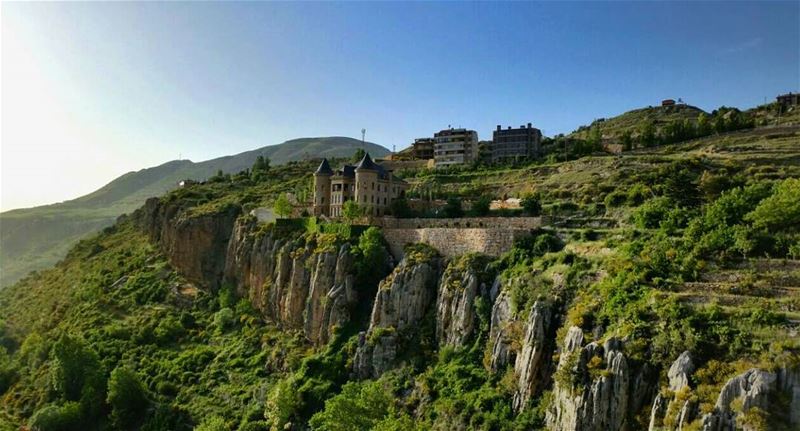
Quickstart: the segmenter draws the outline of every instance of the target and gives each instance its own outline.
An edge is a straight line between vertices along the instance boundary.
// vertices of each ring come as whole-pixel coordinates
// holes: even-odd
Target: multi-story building
[[[499,124],[493,133],[492,150],[492,162],[498,162],[506,160],[517,160],[537,157],[541,155],[541,146],[542,134],[539,129],[532,127],[531,122],[526,125],[519,128],[512,128],[502,129]]]
[[[327,159],[323,159],[314,174],[314,197],[313,214],[339,218],[342,214],[343,204],[349,200],[354,200],[361,206],[367,209],[367,213],[374,216],[383,216],[394,199],[404,197],[408,184],[372,160],[368,153],[355,166],[349,165],[343,165],[341,169],[333,171]]]
[[[434,146],[435,142],[433,138],[417,138],[412,145],[412,155],[414,159],[428,160],[434,158]]]
[[[478,135],[475,131],[462,128],[456,129],[450,128],[434,134],[434,158],[436,167],[456,165],[459,164],[469,163],[478,159]]]
[[[776,99],[778,104],[783,108],[787,108],[791,106],[800,105],[800,93],[794,93],[790,92],[790,93],[777,96]]]

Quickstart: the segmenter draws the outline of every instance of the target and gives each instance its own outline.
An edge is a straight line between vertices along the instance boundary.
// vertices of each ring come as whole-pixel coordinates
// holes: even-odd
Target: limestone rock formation
[[[219,287],[225,269],[226,253],[235,222],[242,210],[237,206],[231,206],[215,213],[194,215],[188,214],[178,204],[164,203],[158,198],[151,198],[146,201],[145,205],[134,214],[134,218],[139,226],[147,233],[153,243],[158,244],[173,266],[178,269],[185,278],[199,285],[214,289]]]
[[[558,376],[553,393],[553,404],[547,414],[547,422],[549,429],[567,431],[624,430],[628,425],[628,404],[630,397],[630,372],[627,361],[621,350],[622,344],[618,339],[609,339],[602,346],[594,342],[583,345],[583,333],[579,327],[571,327],[567,333],[558,366]]]
[[[354,261],[349,244],[344,244],[339,250],[338,254],[331,252],[319,254],[317,258],[317,264],[313,272],[310,289],[305,312],[305,324],[304,328],[306,337],[318,344],[323,344],[327,342],[334,327],[341,326],[349,321],[350,317],[349,309],[357,301],[357,295],[353,287],[354,282],[353,267]]]
[[[689,385],[689,378],[694,370],[694,366],[690,352],[684,351],[673,363],[668,371],[669,387],[671,391],[676,392]]]
[[[164,252],[178,271],[189,280],[202,286],[216,288],[226,282],[233,286],[240,297],[248,297],[253,305],[265,318],[273,321],[288,329],[302,330],[310,341],[316,344],[328,342],[334,327],[344,325],[350,318],[350,311],[358,300],[353,284],[355,269],[349,244],[318,251],[313,241],[308,244],[300,238],[262,231],[253,217],[237,218],[240,212],[238,207],[227,208],[220,212],[193,216],[186,215],[181,207],[152,198],[135,216],[137,223]]]
[[[476,319],[474,305],[475,298],[479,295],[480,282],[475,270],[468,265],[459,265],[460,258],[451,262],[446,269],[439,285],[437,300],[436,334],[439,345],[444,346],[448,345],[456,347],[464,346],[473,332]]]
[[[774,372],[753,368],[729,380],[722,388],[714,407],[713,411],[703,416],[701,428],[705,431],[733,431],[739,429],[747,431],[754,431],[748,424],[736,423],[740,413],[745,413],[754,408],[758,408],[765,412],[775,412],[780,407],[772,404],[774,396],[782,391],[789,400],[787,418],[792,426],[800,425],[800,374],[797,370],[782,368]],[[731,404],[735,401],[742,404],[735,410]]]
[[[550,360],[553,350],[551,340],[552,313],[550,307],[542,301],[538,301],[532,306],[526,326],[525,335],[520,354],[516,357],[515,372],[517,379],[517,390],[514,396],[513,403],[514,410],[520,411],[532,397],[538,394],[549,382],[550,374]]]
[[[491,344],[491,353],[489,367],[492,371],[497,372],[501,370],[515,360],[515,353],[512,347],[512,341],[515,323],[512,319],[512,312],[509,293],[505,291],[501,291],[498,295],[492,307],[491,322],[489,340]],[[496,285],[499,281],[499,276],[495,283]]]
[[[663,429],[667,413],[671,411],[675,415],[672,419],[673,426],[668,429],[681,430],[696,418],[699,406],[695,400],[678,398],[674,395],[689,388],[689,379],[695,368],[690,351],[683,351],[669,368],[667,375],[669,383],[669,393],[673,395],[667,395],[659,393],[655,398],[652,406],[648,430],[652,431]]]
[[[360,378],[378,377],[390,367],[396,356],[398,342],[405,331],[413,329],[421,322],[435,298],[440,271],[440,263],[438,259],[419,262],[404,259],[387,278],[380,283],[373,307],[369,328],[366,332],[361,334],[354,360],[354,374]]]

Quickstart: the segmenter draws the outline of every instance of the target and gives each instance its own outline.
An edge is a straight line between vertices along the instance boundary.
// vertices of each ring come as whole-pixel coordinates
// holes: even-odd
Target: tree
[[[108,384],[108,394],[107,401],[112,410],[111,417],[116,426],[120,429],[131,429],[141,422],[149,406],[149,400],[145,389],[136,373],[128,368],[124,367],[117,367],[111,374]]]
[[[653,147],[656,143],[656,132],[654,123],[650,120],[646,120],[639,126],[640,132],[640,141],[644,147]]]
[[[620,137],[620,142],[623,147],[624,152],[625,151],[629,151],[633,149],[633,143],[632,136],[630,130],[625,130]]]
[[[800,179],[795,178],[784,180],[775,187],[773,194],[761,201],[755,209],[744,217],[746,221],[751,221],[755,227],[767,229],[771,231],[784,230],[800,230]]]
[[[387,256],[382,234],[379,228],[372,226],[363,232],[359,237],[357,246],[353,248],[353,253],[359,257],[356,260],[357,285],[360,287],[371,286],[376,286],[379,281],[386,275],[386,268]]]
[[[491,202],[491,198],[488,196],[481,196],[473,202],[471,210],[475,216],[484,216],[489,214],[490,210]]]
[[[521,200],[521,205],[525,213],[531,216],[537,216],[541,214],[542,206],[538,194],[533,194],[525,197]]]
[[[711,125],[709,121],[708,115],[702,112],[698,116],[696,126],[696,136],[700,137],[709,135],[712,131]]]
[[[270,165],[270,159],[260,155],[256,159],[251,170],[251,179],[257,181],[264,177],[265,174],[269,171]]]
[[[38,431],[61,431],[66,430],[81,429],[82,421],[80,410],[80,404],[76,402],[68,402],[61,406],[49,405],[44,407],[36,412],[29,421],[30,429]]]
[[[447,200],[446,204],[443,209],[445,217],[452,218],[458,218],[463,216],[463,212],[461,199],[457,197],[452,197]]]
[[[288,217],[292,212],[292,206],[287,197],[286,194],[280,194],[276,200],[273,205],[273,210],[275,214],[282,218]]]
[[[345,219],[351,222],[365,215],[365,211],[364,207],[360,206],[355,200],[348,200],[343,204],[342,213]]]
[[[355,151],[355,152],[351,160],[354,164],[358,162],[364,157],[366,153],[364,149],[360,148]]]
[[[381,386],[380,381],[368,381],[364,382],[349,382],[344,385],[341,393],[325,401],[325,409],[312,417],[309,423],[312,430],[340,431],[363,430],[371,429],[388,415],[392,398]]]
[[[396,217],[401,218],[409,217],[412,215],[412,211],[408,204],[407,200],[403,198],[396,198],[398,199],[393,199],[389,206],[389,210],[392,215]]]
[[[64,334],[55,344],[52,351],[53,365],[51,369],[53,386],[66,401],[79,401],[83,394],[94,381],[93,376],[100,372],[101,365],[97,356],[83,341]]]

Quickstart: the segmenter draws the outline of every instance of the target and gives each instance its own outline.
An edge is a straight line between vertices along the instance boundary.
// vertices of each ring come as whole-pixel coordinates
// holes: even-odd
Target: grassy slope
[[[157,403],[179,409],[176,415],[196,424],[211,415],[221,415],[232,428],[243,421],[261,419],[272,401],[263,395],[288,378],[299,385],[324,388],[325,381],[308,380],[308,367],[300,366],[301,358],[310,354],[309,347],[293,334],[285,334],[254,316],[245,302],[236,307],[236,324],[228,330],[216,329],[217,298],[203,292],[187,296],[176,292],[193,292],[131,225],[125,224],[79,244],[58,267],[29,278],[0,293],[0,312],[17,359],[22,365],[18,384],[3,396],[1,409],[15,421],[30,415],[54,396],[47,390],[50,363],[45,350],[31,361],[29,355],[35,348],[17,349],[18,345],[41,343],[46,349],[61,333],[74,333],[88,340],[100,355],[107,372],[123,362],[137,370]],[[741,370],[770,361],[772,345],[791,343],[800,305],[798,262],[779,260],[752,259],[732,267],[706,266],[697,281],[676,284],[667,289],[647,289],[644,297],[605,312],[599,298],[617,299],[611,285],[589,283],[572,285],[576,309],[583,307],[612,320],[609,330],[636,335],[642,318],[660,321],[664,326],[647,323],[647,328],[663,328],[662,338],[684,333],[672,326],[687,321],[692,312],[702,324],[700,347],[724,362],[701,380],[697,395],[707,409],[723,381]],[[749,131],[703,139],[679,145],[635,151],[621,156],[592,156],[569,162],[444,175],[427,172],[409,180],[418,187],[423,182],[468,196],[476,191],[515,194],[533,190],[542,191],[546,203],[569,200],[583,207],[602,202],[607,193],[627,191],[631,184],[673,161],[700,157],[711,172],[729,166],[753,180],[800,177],[799,135],[796,128]],[[496,407],[498,429],[512,419],[505,404],[511,395],[505,380],[485,374],[480,363],[482,345],[462,355],[427,357],[413,369],[403,371],[405,378],[391,373],[383,383],[389,386],[404,378],[408,387],[422,387],[423,395],[414,395],[425,414],[419,420],[430,425],[460,417],[476,418],[486,406]],[[278,192],[309,187],[311,163],[298,163],[274,170],[269,180],[255,184],[245,179],[195,186],[172,193],[168,199],[182,199],[195,205],[195,213],[214,211],[229,202],[251,205],[268,204]],[[599,239],[586,238],[580,229],[564,232],[571,238],[566,248],[589,262],[583,276],[589,280],[625,266],[624,248],[632,241],[627,228],[601,230]],[[549,293],[550,277],[569,270],[563,251],[511,269],[524,280],[515,290],[518,303]],[[611,208],[605,216],[616,218],[624,227],[635,208]],[[771,310],[778,317],[758,318],[758,310]],[[466,402],[479,410],[451,408]],[[119,286],[111,288],[124,274],[131,277]],[[673,308],[682,313],[679,320],[669,316]],[[720,333],[733,338],[716,341]],[[683,339],[672,349],[685,347]]]
[[[568,136],[586,139],[593,128],[600,128],[603,136],[607,138],[617,137],[626,131],[633,133],[638,132],[637,128],[645,121],[652,121],[657,129],[666,124],[676,121],[683,121],[685,118],[691,121],[695,121],[700,113],[705,112],[697,107],[686,105],[663,106],[635,109],[614,117],[606,119],[599,119],[587,126],[580,127]]]
[[[258,155],[269,157],[274,165],[315,157],[348,157],[363,145],[359,140],[342,137],[321,138],[301,138],[239,154],[196,163],[186,160],[168,162],[159,166],[125,174],[96,191],[85,196],[66,202],[27,209],[13,210],[0,214],[0,239],[3,245],[0,249],[0,288],[13,282],[31,271],[49,267],[60,259],[79,238],[112,224],[117,216],[130,212],[139,207],[149,197],[161,195],[175,188],[180,180],[189,178],[200,180],[210,177],[219,170],[230,173],[234,173],[251,167]],[[389,150],[367,141],[363,146],[376,157],[387,154]]]
[[[633,176],[651,171],[671,161],[691,157],[705,158],[712,168],[734,164],[759,177],[782,176],[800,176],[800,152],[797,145],[800,140],[800,127],[789,126],[778,128],[766,128],[742,131],[720,136],[716,135],[682,144],[626,152],[622,156],[606,155],[587,157],[565,163],[536,163],[520,168],[496,168],[472,170],[449,174],[442,174],[433,170],[421,171],[414,177],[407,178],[413,189],[433,188],[443,194],[458,194],[470,198],[486,193],[496,196],[504,195],[521,197],[528,193],[538,192],[551,199],[568,198],[578,202],[591,200],[625,184],[630,184]]]

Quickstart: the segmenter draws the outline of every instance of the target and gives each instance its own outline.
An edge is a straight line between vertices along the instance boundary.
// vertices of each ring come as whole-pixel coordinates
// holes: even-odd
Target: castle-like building
[[[391,171],[374,162],[368,153],[354,166],[350,165],[344,165],[339,169],[333,172],[327,159],[323,159],[314,174],[314,197],[313,214],[319,216],[338,217],[342,216],[343,204],[349,200],[354,200],[361,206],[367,209],[367,213],[374,216],[383,216],[394,199],[404,197],[408,184],[400,178],[395,177]]]

